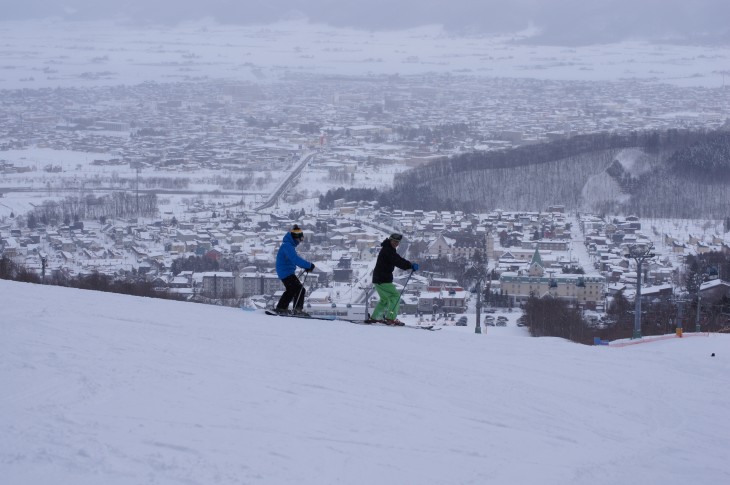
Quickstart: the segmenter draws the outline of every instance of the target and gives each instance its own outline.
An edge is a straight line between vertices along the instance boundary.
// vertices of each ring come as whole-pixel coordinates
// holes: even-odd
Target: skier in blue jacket
[[[276,267],[277,275],[285,286],[285,290],[278,303],[275,310],[279,313],[290,313],[288,309],[289,304],[294,301],[292,313],[307,316],[303,310],[304,298],[306,290],[301,283],[295,273],[297,267],[302,268],[309,273],[314,270],[315,265],[300,257],[297,253],[296,248],[301,242],[304,236],[303,231],[295,224],[291,231],[287,232],[284,237],[276,258]]]

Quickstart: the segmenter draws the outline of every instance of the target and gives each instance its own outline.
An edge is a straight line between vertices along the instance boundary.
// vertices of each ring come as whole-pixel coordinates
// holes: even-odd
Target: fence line
[[[622,347],[647,343],[651,343],[657,341],[671,339],[683,338],[701,336],[709,337],[710,334],[707,332],[702,332],[700,333],[685,333],[680,337],[674,334],[661,336],[652,338],[645,338],[624,342],[620,342],[616,343],[610,342],[608,346],[611,347]]]

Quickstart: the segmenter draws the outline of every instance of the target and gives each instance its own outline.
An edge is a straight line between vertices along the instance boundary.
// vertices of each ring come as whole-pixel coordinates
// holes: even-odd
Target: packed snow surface
[[[584,346],[554,338],[531,338],[511,320],[507,328],[492,327],[478,336],[471,327],[446,327],[437,332],[276,317],[236,309],[0,281],[0,382],[0,475],[5,484],[381,484],[730,484],[730,420],[726,419],[730,393],[730,335],[704,334],[624,346]]]

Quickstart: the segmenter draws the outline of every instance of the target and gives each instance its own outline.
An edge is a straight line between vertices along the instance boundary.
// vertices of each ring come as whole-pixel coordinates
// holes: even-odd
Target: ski
[[[320,316],[318,315],[314,316],[310,315],[283,314],[282,314],[269,310],[264,310],[267,315],[284,317],[291,318],[309,319],[324,320],[331,321],[336,320],[336,316],[332,315],[324,315]]]
[[[401,327],[433,331],[441,330],[441,328],[437,328],[432,325],[415,325],[411,324],[397,325],[388,325],[384,323],[364,320],[356,320],[340,319],[333,315],[304,315],[282,314],[269,310],[264,310],[265,314],[273,316],[292,318],[310,319],[332,321],[342,321],[362,325],[382,326],[389,327]]]
[[[388,325],[384,323],[375,321],[361,320],[348,320],[349,322],[361,325],[383,326],[390,327],[400,327],[433,331],[441,330],[441,328],[437,328],[432,325],[415,325],[411,324],[397,325]]]

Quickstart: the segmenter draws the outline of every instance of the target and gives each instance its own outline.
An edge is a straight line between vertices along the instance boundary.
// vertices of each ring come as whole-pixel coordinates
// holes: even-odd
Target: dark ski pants
[[[291,302],[294,301],[294,309],[303,310],[304,298],[306,291],[296,275],[293,274],[281,280],[285,286],[285,290],[278,303],[276,308],[282,310],[286,310]]]

